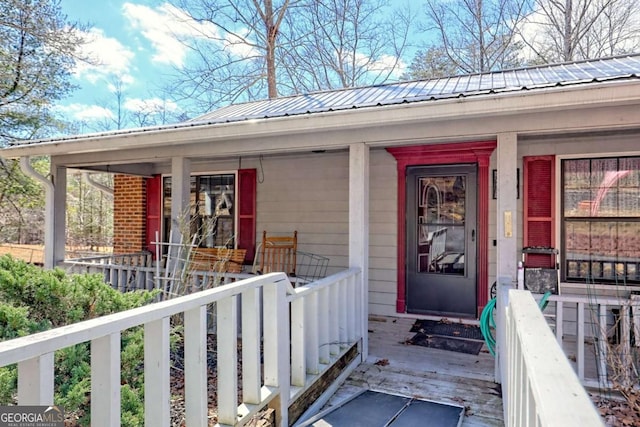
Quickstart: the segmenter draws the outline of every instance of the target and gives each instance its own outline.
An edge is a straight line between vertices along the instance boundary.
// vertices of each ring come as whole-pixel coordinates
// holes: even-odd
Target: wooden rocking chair
[[[263,231],[263,237],[261,245],[259,249],[259,262],[255,269],[255,273],[262,274],[273,272],[285,272],[288,276],[295,277],[296,271],[297,235],[297,231],[294,231],[293,236],[274,236],[268,237],[266,231]]]

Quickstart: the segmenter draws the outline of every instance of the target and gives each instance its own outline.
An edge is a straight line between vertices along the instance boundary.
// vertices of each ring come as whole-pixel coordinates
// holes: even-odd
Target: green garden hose
[[[481,314],[480,321],[480,329],[491,355],[495,357],[495,339],[492,333],[491,328],[495,329],[495,325],[494,314],[497,298],[492,298],[488,303],[483,310]]]
[[[480,319],[480,329],[491,355],[495,357],[495,349],[496,341],[492,331],[492,328],[494,331],[496,327],[494,314],[496,306],[497,298],[492,298],[483,309]],[[548,304],[548,300],[552,292],[546,292],[538,303],[541,311],[545,310]]]

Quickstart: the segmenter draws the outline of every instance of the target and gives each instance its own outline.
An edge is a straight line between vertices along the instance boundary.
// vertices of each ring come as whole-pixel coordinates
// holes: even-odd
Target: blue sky
[[[113,92],[113,84],[118,81],[122,82],[125,97],[124,106],[128,110],[139,109],[162,101],[153,95],[163,83],[165,75],[172,71],[173,66],[180,66],[185,57],[185,49],[168,34],[169,6],[156,1],[138,0],[134,2],[119,0],[92,2],[84,0],[62,0],[61,7],[70,20],[77,21],[88,25],[89,29],[86,38],[90,41],[83,49],[83,54],[92,59],[93,64],[79,63],[74,73],[74,83],[80,87],[70,97],[64,100],[61,107],[62,113],[71,119],[82,121],[99,120],[109,115],[109,110],[116,102]],[[168,109],[178,109],[176,105],[168,105]]]
[[[113,83],[120,80],[124,97],[123,107],[128,111],[152,109],[160,103],[170,112],[179,112],[181,107],[169,101],[156,98],[160,88],[170,80],[166,77],[177,67],[181,67],[187,59],[187,49],[175,39],[172,32],[182,37],[193,35],[194,25],[181,24],[174,18],[182,13],[161,0],[109,0],[103,1],[61,0],[61,8],[71,21],[77,21],[88,25],[87,39],[91,41],[83,48],[84,55],[93,59],[95,64],[79,64],[74,73],[74,82],[80,88],[58,106],[60,112],[70,120],[87,123],[80,131],[105,130],[96,128],[95,124],[112,115],[117,102],[113,90]],[[198,31],[216,32],[215,28],[200,24]]]

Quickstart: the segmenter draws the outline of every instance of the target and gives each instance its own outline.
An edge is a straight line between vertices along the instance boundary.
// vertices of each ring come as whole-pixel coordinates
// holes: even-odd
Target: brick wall
[[[139,177],[124,175],[116,175],[114,178],[114,246],[113,250],[115,254],[138,252],[145,249],[146,209],[146,179]]]

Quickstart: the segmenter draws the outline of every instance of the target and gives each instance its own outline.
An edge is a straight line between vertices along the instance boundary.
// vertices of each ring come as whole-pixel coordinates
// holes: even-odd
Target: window
[[[204,175],[192,176],[190,182],[190,209],[191,221],[190,228],[191,238],[196,237],[195,241],[201,247],[222,247],[235,248],[235,214],[236,208],[235,185],[235,174],[221,174],[219,175]],[[171,177],[165,177],[163,185],[164,239],[168,240],[171,221]]]
[[[563,251],[562,255],[564,268],[563,277],[567,281],[623,283],[640,283],[640,157],[622,157],[614,158],[574,159],[562,161],[562,223]]]

